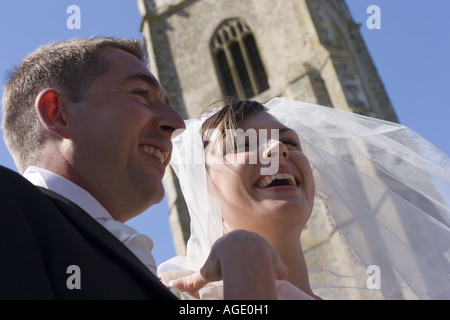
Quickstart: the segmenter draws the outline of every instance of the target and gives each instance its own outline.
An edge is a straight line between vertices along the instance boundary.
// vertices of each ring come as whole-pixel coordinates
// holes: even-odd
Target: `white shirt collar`
[[[113,219],[106,209],[89,193],[74,183],[63,177],[48,170],[32,166],[25,171],[24,176],[28,180],[35,185],[42,187],[55,192],[63,196],[76,204],[89,214],[95,219],[104,219],[108,220]]]

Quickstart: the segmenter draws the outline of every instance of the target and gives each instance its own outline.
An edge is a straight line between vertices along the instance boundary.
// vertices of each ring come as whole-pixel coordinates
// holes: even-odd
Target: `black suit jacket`
[[[176,299],[144,265],[113,235],[79,207],[62,196],[42,188],[37,188],[16,172],[0,166],[0,299]],[[72,277],[78,277],[80,288],[72,288]],[[71,271],[68,267],[74,265],[79,268],[79,272]]]

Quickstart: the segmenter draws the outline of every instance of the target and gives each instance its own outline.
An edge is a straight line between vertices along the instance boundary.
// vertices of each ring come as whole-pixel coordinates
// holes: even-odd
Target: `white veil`
[[[268,112],[299,135],[303,150],[311,163],[316,187],[317,201],[323,201],[332,222],[344,237],[354,256],[365,267],[376,265],[381,272],[381,293],[385,299],[398,299],[398,293],[407,289],[420,299],[450,299],[450,170],[449,158],[413,131],[402,125],[321,106],[276,97],[267,104]],[[199,270],[203,264],[213,243],[222,235],[221,215],[205,169],[202,139],[200,133],[202,120],[187,120],[185,132],[173,140],[174,148],[171,165],[178,177],[191,216],[191,237],[187,244],[187,256],[174,258],[160,265],[159,272],[174,269]],[[336,287],[331,277],[329,283],[323,284],[331,288]]]

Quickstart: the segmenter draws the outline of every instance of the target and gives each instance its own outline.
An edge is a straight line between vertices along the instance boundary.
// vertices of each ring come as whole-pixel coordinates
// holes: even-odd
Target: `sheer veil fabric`
[[[322,201],[333,225],[343,236],[352,254],[363,267],[378,266],[381,275],[379,291],[384,299],[397,299],[406,295],[421,299],[450,299],[450,161],[448,157],[413,131],[402,125],[322,106],[305,103],[283,98],[275,98],[266,104],[269,112],[285,125],[296,131],[301,140],[302,148],[312,166],[316,190],[316,201]],[[186,131],[172,141],[174,145],[171,165],[179,179],[191,219],[191,236],[187,244],[187,255],[175,257],[159,266],[159,272],[174,270],[198,271],[204,263],[214,242],[223,235],[221,213],[205,168],[205,159],[202,140],[200,133],[202,120],[192,119],[186,121]],[[311,288],[329,288],[323,299],[338,297],[341,290],[352,290],[351,286],[338,285],[334,276],[329,276],[325,283],[311,284]],[[303,293],[284,281],[278,283],[279,299],[294,299],[309,298]],[[214,283],[200,292],[201,298],[220,299],[221,283]],[[323,269],[310,271],[334,274],[332,266]]]

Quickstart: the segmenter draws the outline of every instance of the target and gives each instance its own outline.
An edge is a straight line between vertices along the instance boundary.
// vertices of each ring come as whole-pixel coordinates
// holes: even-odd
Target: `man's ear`
[[[66,105],[68,101],[61,93],[54,89],[45,89],[39,93],[35,103],[36,111],[41,124],[47,131],[65,138],[69,138],[71,135],[69,124],[67,120]]]

